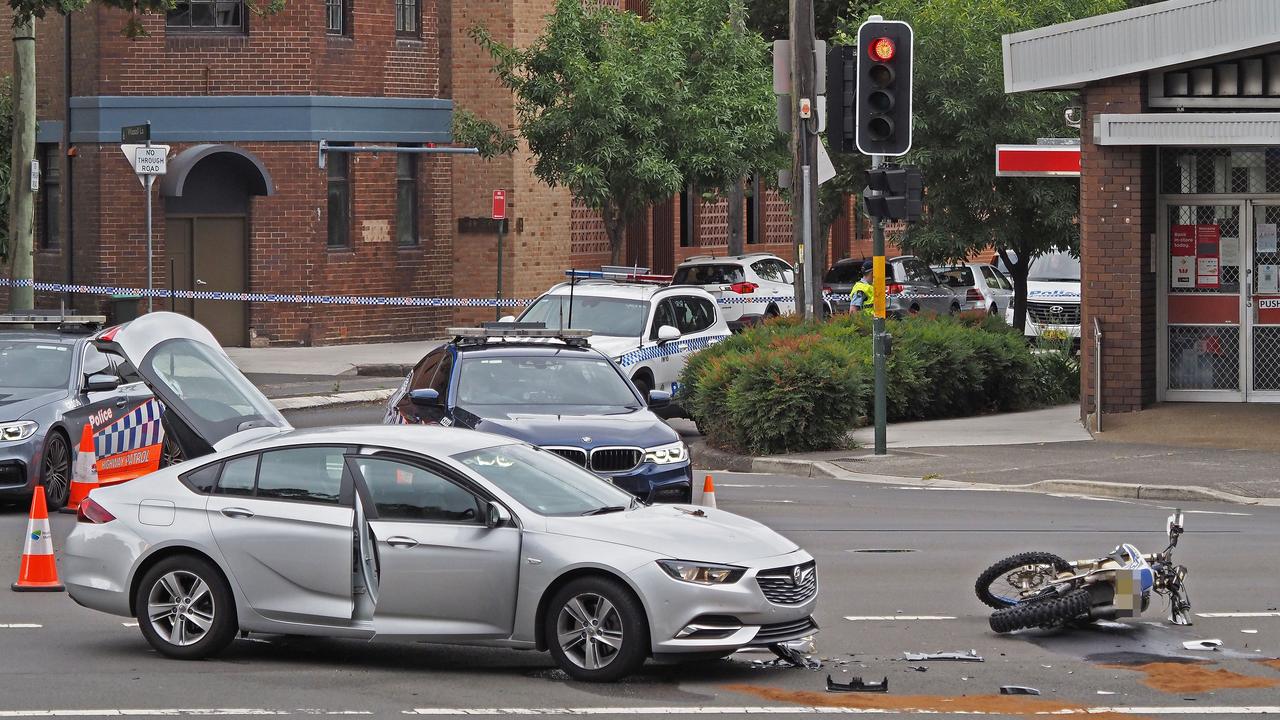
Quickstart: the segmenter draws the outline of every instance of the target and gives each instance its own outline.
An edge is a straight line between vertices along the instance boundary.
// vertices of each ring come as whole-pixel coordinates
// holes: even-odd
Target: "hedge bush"
[[[680,379],[685,406],[712,445],[741,452],[760,454],[841,448],[846,434],[869,416],[873,390],[871,322],[861,314],[840,316],[822,324],[789,317],[778,318],[740,333],[691,357]],[[887,323],[894,347],[887,365],[887,404],[889,421],[932,419],[1027,409],[1068,402],[1078,397],[1079,364],[1069,349],[1032,352],[1021,334],[982,312],[954,317],[916,317]]]

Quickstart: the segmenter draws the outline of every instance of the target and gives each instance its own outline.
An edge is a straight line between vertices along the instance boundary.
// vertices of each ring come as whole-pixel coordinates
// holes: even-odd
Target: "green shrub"
[[[692,356],[680,378],[682,400],[712,445],[756,454],[839,448],[847,431],[870,412],[873,390],[871,321],[860,313],[817,323],[791,317],[779,318],[749,329]],[[887,363],[887,405],[889,421],[929,419],[1032,408],[1072,401],[1079,393],[1079,365],[1070,352],[1032,353],[1021,334],[1005,325],[1002,319],[976,313],[954,317],[916,317],[888,323],[894,349]]]

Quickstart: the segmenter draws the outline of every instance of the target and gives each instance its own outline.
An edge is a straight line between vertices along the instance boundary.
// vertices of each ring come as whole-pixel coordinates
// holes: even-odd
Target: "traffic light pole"
[[[874,284],[873,351],[874,386],[874,455],[887,455],[887,393],[885,331],[885,320],[887,308],[885,246],[883,219],[872,216]],[[884,155],[871,155],[871,164],[873,169],[884,164]]]

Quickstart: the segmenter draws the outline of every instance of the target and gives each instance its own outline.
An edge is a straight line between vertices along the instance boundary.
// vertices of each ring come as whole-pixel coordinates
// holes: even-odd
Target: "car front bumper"
[[[38,481],[38,472],[33,469],[38,468],[44,439],[43,427],[41,430],[26,440],[0,443],[0,497],[28,497]]]
[[[744,647],[774,644],[812,635],[819,629],[812,617],[817,605],[818,587],[804,602],[785,604],[770,602],[757,581],[758,572],[808,564],[814,560],[806,551],[797,550],[789,554],[747,563],[736,563],[748,568],[743,577],[733,584],[708,586],[678,581],[669,576],[654,562],[632,573],[637,586],[644,589],[646,606],[650,609],[650,631],[654,654],[727,653]]]
[[[683,462],[661,465],[646,461],[633,470],[626,473],[603,476],[618,487],[629,492],[645,502],[680,503],[688,503],[692,501],[692,463],[687,460]]]

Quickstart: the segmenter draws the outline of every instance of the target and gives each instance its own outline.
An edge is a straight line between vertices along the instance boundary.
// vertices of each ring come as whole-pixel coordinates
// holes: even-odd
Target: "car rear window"
[[[831,283],[852,284],[858,282],[861,278],[861,272],[862,262],[853,262],[834,265],[827,272],[824,278],[824,283]],[[898,282],[895,266],[891,263],[886,263],[886,281],[891,282]]]
[[[950,287],[970,287],[974,286],[974,277],[972,271],[968,266],[962,267],[942,268],[937,271],[944,283]]]
[[[742,266],[729,264],[716,264],[712,265],[693,265],[677,268],[672,284],[693,285],[731,284],[745,281],[745,276]]]

